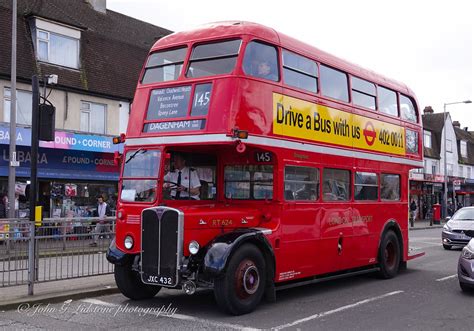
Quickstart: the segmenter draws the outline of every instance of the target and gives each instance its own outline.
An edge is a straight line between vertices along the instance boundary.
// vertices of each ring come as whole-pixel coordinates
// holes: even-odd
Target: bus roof
[[[152,48],[152,51],[198,41],[214,40],[221,37],[245,35],[249,35],[314,59],[323,63],[351,74],[409,95],[414,96],[414,93],[404,84],[395,80],[388,78],[373,71],[330,54],[310,45],[263,25],[255,23],[243,21],[224,21],[222,22],[215,22],[202,25],[192,30],[177,32],[167,36],[157,41]]]

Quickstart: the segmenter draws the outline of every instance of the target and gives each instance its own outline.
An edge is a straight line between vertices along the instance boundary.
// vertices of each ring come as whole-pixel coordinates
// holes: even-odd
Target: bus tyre
[[[380,269],[379,274],[380,278],[387,279],[395,277],[398,272],[401,258],[400,253],[400,246],[397,235],[391,230],[390,230],[385,233],[380,245],[378,254],[379,260],[379,265]]]
[[[123,295],[133,300],[139,300],[148,299],[153,297],[159,292],[161,288],[160,286],[150,285],[145,284],[141,281],[139,273],[133,270],[130,265],[126,265],[122,266],[116,264],[114,270],[115,281],[117,286]]]
[[[219,307],[230,314],[237,315],[241,315],[253,311],[260,302],[263,296],[265,288],[266,278],[265,260],[260,250],[255,246],[251,244],[245,244],[239,248],[231,258],[224,276],[214,280],[214,295]]]

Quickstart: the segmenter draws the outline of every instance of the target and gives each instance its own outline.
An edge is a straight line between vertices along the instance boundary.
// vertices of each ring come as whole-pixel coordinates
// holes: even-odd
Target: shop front
[[[119,146],[112,143],[112,137],[105,136],[87,135],[61,131],[56,131],[55,142],[40,142],[38,158],[38,201],[43,207],[43,217],[72,217],[93,216],[94,212],[97,207],[97,196],[102,195],[114,211],[117,198],[117,187],[119,172],[119,168],[114,159],[114,152],[119,151]],[[28,206],[31,159],[30,149],[31,135],[31,128],[17,128],[17,159],[20,164],[16,169],[16,193],[20,217],[27,217],[29,213]],[[8,190],[9,136],[7,127],[0,126],[0,194],[6,194]]]
[[[462,178],[455,181],[453,184],[456,196],[457,203],[463,206],[474,206],[474,179],[467,179]]]
[[[417,211],[417,219],[428,219],[432,217],[433,205],[438,204],[442,204],[443,190],[443,185],[444,177],[439,175],[424,174],[415,172],[410,174],[410,201],[413,200],[416,202],[418,208]]]

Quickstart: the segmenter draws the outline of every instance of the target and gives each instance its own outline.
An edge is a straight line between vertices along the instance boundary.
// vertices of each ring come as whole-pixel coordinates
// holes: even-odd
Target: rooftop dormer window
[[[468,156],[467,153],[467,142],[462,140],[460,142],[460,148],[461,156],[466,158]]]
[[[79,56],[81,32],[79,30],[36,18],[34,32],[35,48],[36,58],[40,61],[56,65],[77,69],[79,68]]]

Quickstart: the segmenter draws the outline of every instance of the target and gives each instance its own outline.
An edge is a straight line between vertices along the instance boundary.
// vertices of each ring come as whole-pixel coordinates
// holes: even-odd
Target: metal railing
[[[26,219],[0,219],[0,287],[29,284],[29,294],[33,294],[33,284],[37,283],[113,273],[113,265],[106,260],[105,254],[115,233],[115,218],[111,217],[104,220],[97,218],[45,218],[40,226],[36,226]]]

